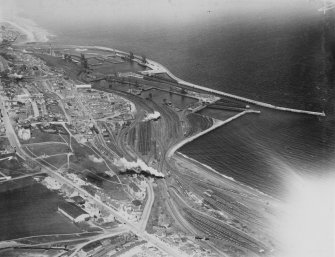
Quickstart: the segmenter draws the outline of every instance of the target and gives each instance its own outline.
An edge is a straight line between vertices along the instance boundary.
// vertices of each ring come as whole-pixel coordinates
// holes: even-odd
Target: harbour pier
[[[209,128],[205,130],[190,137],[186,138],[178,143],[168,150],[167,155],[165,155],[169,158],[179,149],[186,144],[200,137],[205,134],[214,130],[238,118],[246,114],[251,113],[260,113],[260,111],[252,110],[246,110],[244,111],[239,113],[223,121],[220,121],[222,120],[216,122]]]

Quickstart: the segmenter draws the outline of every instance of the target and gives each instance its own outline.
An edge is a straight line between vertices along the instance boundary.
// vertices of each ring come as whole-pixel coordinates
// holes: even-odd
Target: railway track
[[[259,253],[265,251],[266,247],[255,240],[253,238],[246,235],[238,232],[238,230],[234,229],[228,225],[223,223],[219,223],[207,217],[205,217],[199,214],[195,213],[187,208],[183,209],[186,213],[186,219],[201,231],[202,231],[210,237],[213,237],[218,239],[227,241],[236,245],[247,249],[256,253]]]

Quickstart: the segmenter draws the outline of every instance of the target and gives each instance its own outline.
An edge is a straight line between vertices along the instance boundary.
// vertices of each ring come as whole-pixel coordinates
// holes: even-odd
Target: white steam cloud
[[[154,113],[150,113],[146,115],[146,116],[143,120],[143,121],[156,120],[160,117],[160,113],[156,111],[152,112]]]
[[[20,75],[16,73],[12,74],[9,74],[8,77],[12,78],[16,78],[20,79],[23,78],[23,75]]]
[[[138,158],[136,162],[130,162],[128,161],[124,158],[120,158],[116,163],[116,165],[123,169],[123,171],[128,170],[133,170],[138,173],[139,173],[142,171],[154,176],[159,177],[164,177],[164,174],[151,167],[148,166],[143,160],[139,159]]]

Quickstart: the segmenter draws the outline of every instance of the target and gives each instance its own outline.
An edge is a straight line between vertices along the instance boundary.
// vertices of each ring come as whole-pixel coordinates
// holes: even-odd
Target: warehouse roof
[[[84,210],[77,206],[73,203],[65,202],[61,203],[60,203],[58,207],[65,212],[70,216],[75,219],[81,215],[84,214],[88,214]]]
[[[77,204],[84,204],[85,203],[85,199],[80,196],[75,196],[70,199],[74,200]]]

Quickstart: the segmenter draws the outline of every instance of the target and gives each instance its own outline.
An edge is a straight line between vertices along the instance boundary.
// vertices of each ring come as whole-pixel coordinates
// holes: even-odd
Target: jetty
[[[211,127],[201,132],[187,138],[186,138],[178,143],[168,150],[167,154],[165,155],[169,158],[179,149],[186,144],[202,136],[203,135],[208,133],[232,121],[246,114],[251,113],[260,113],[260,111],[252,110],[246,110],[244,111],[239,113],[223,121],[220,120],[215,122]]]

